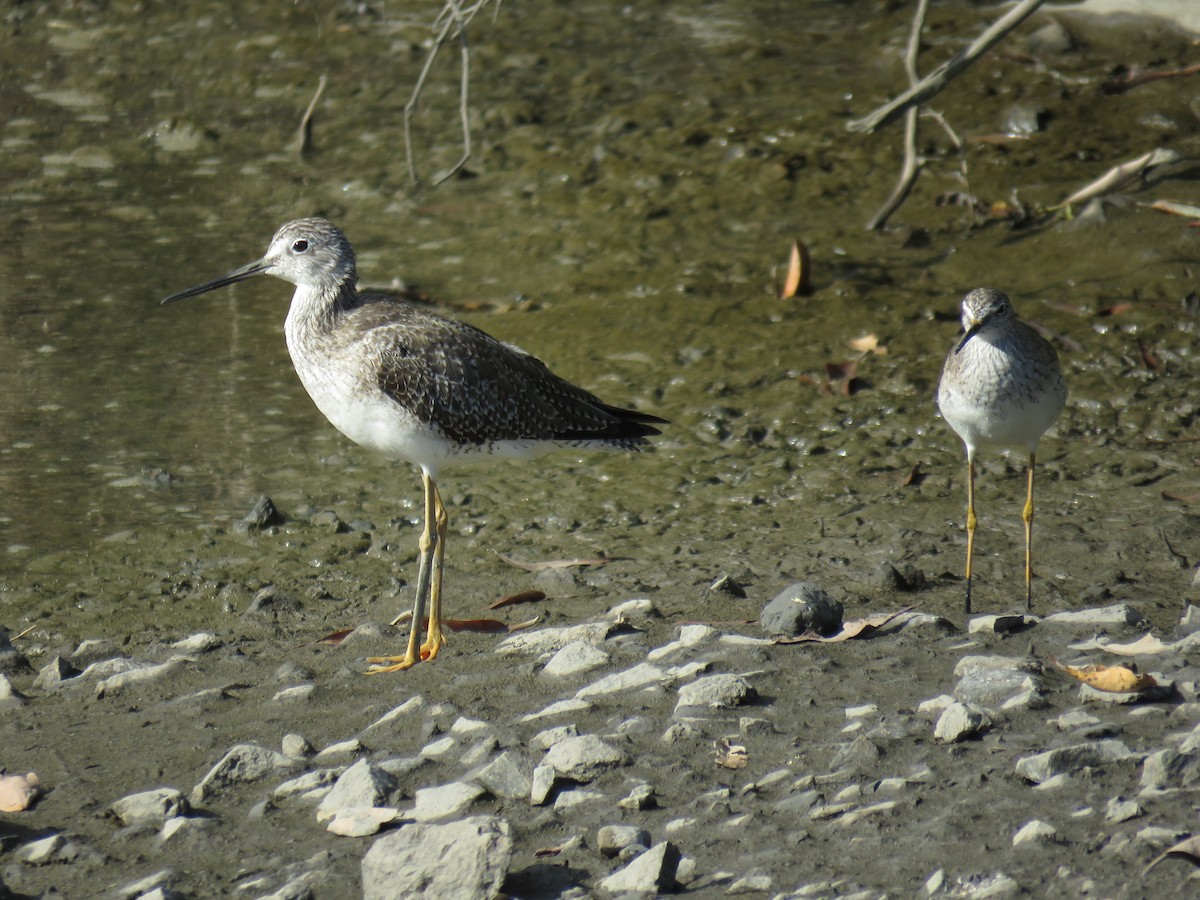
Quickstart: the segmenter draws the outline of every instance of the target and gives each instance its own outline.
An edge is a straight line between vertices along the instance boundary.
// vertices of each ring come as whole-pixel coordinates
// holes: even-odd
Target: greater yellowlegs
[[[965,333],[947,355],[936,398],[943,417],[965,444],[968,464],[967,501],[966,613],[971,613],[972,558],[977,520],[974,508],[975,453],[980,445],[1028,448],[1027,497],[1022,513],[1025,532],[1025,578],[1027,609],[1032,609],[1032,532],[1035,459],[1039,439],[1055,423],[1065,405],[1067,390],[1055,348],[1017,315],[1006,295],[994,289],[980,288],[967,293],[962,302],[962,325]]]
[[[416,307],[394,297],[358,293],[354,249],[337,226],[321,218],[303,218],[285,224],[275,234],[264,257],[215,279],[165,298],[164,305],[262,274],[274,275],[297,286],[285,322],[286,343],[297,374],[321,413],[343,434],[360,445],[420,466],[424,490],[424,526],[419,542],[420,560],[409,642],[403,656],[371,658],[370,674],[408,669],[419,661],[434,659],[445,642],[441,598],[447,515],[435,480],[439,470],[448,465],[484,458],[524,458],[556,448],[640,450],[666,421],[652,415],[612,406],[556,375],[534,357],[467,324]],[[418,644],[428,602],[427,640]]]

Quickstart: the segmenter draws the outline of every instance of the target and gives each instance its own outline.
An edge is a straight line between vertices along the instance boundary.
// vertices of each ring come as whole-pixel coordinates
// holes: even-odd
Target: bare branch
[[[442,46],[453,34],[459,39],[461,67],[459,112],[463,139],[463,152],[459,160],[434,183],[439,184],[457,173],[471,157],[472,145],[469,123],[470,50],[467,37],[467,27],[477,13],[493,2],[498,10],[501,0],[477,0],[465,5],[456,0],[445,0],[445,4],[435,20],[433,27],[437,32],[424,65],[404,110],[404,135],[407,165],[411,181],[415,184],[419,181],[416,170],[411,134],[411,121],[419,102],[425,83]]]
[[[900,175],[892,192],[880,209],[867,223],[867,230],[880,230],[894,211],[901,206],[910,192],[919,174],[922,163],[917,154],[918,108],[914,106],[905,111],[904,158]],[[920,45],[920,36],[927,16],[928,0],[918,0],[905,57],[905,67],[910,86],[918,84],[919,76],[916,63]]]
[[[321,74],[318,86],[303,116],[295,137],[289,149],[297,156],[302,156],[311,149],[311,134],[312,118],[316,107],[323,93],[327,83],[327,75]]]
[[[1038,9],[1046,0],[1023,0],[964,49],[936,68],[918,83],[863,118],[850,121],[846,125],[847,130],[854,132],[871,132],[893,121],[912,106],[918,106],[933,98],[952,80],[968,68],[984,54]]]

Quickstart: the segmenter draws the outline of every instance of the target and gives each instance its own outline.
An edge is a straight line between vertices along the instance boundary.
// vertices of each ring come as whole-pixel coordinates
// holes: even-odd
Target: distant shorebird
[[[357,444],[415,464],[421,468],[425,499],[417,586],[409,640],[404,656],[370,658],[370,674],[408,669],[422,660],[434,660],[445,641],[441,600],[443,564],[448,518],[435,479],[443,466],[487,458],[525,458],[557,448],[641,450],[665,419],[608,405],[593,395],[555,375],[540,360],[469,325],[417,308],[395,297],[359,294],[353,247],[337,227],[320,217],[292,221],[277,230],[264,257],[208,282],[166,297],[164,305],[262,274],[274,275],[297,286],[285,322],[286,341],[295,369],[317,407],[337,429]],[[429,621],[425,643],[418,644],[428,602]]]
[[[1032,609],[1032,533],[1035,456],[1040,437],[1055,423],[1065,405],[1067,391],[1056,350],[1030,326],[1019,319],[1007,296],[995,289],[981,288],[970,291],[962,300],[962,323],[965,333],[947,355],[936,398],[943,418],[965,443],[968,464],[967,505],[966,612],[971,613],[972,558],[977,520],[974,508],[975,452],[980,445],[1028,448],[1027,500],[1022,513],[1025,531],[1025,578],[1027,609]]]

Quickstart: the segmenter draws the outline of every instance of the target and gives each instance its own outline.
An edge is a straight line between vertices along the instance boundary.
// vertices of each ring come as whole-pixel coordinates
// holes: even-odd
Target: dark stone
[[[282,515],[269,497],[262,494],[256,501],[254,506],[244,518],[235,523],[234,528],[237,532],[244,533],[256,530],[264,530],[274,525],[281,524],[284,520]]]
[[[833,599],[823,590],[810,582],[800,582],[785,589],[765,606],[760,618],[761,625],[768,633],[779,635],[797,635],[809,630],[824,635],[835,633],[842,625],[844,611],[841,603]]]

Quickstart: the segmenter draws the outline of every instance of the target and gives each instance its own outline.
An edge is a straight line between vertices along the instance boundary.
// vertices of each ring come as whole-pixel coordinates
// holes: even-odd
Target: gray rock
[[[618,856],[625,849],[632,846],[640,847],[643,852],[652,845],[651,836],[646,830],[636,826],[626,825],[606,825],[599,829],[597,835],[597,848],[603,856],[610,857]]]
[[[549,728],[537,733],[529,742],[530,749],[540,752],[544,752],[565,739],[578,736],[578,729],[575,723]]]
[[[742,705],[754,699],[757,695],[755,689],[744,676],[733,674],[718,674],[701,678],[680,688],[675,712],[691,707],[727,709]]]
[[[327,796],[340,776],[346,771],[346,767],[335,767],[307,772],[297,777],[284,782],[275,787],[271,795],[273,800],[281,801],[294,799],[303,802],[319,802]]]
[[[584,735],[565,739],[555,744],[545,755],[543,765],[551,766],[558,775],[579,782],[588,783],[606,770],[629,764],[630,759],[624,751],[610,745],[595,735]]]
[[[190,805],[180,790],[173,788],[161,788],[129,795],[114,802],[110,808],[111,813],[123,824],[127,826],[147,822],[160,824],[170,818],[187,815],[190,811]]]
[[[7,708],[13,708],[23,706],[27,698],[13,686],[7,676],[0,674],[0,709]]]
[[[324,822],[340,811],[355,808],[383,806],[397,784],[395,776],[363,759],[351,766],[338,778],[332,789],[321,801],[315,811],[318,822]]]
[[[990,614],[973,617],[968,624],[968,633],[973,634],[981,633],[1002,634],[1016,632],[1040,621],[1034,616],[1019,614]]]
[[[174,656],[163,663],[136,665],[132,668],[109,676],[98,682],[95,689],[95,696],[99,698],[110,697],[127,688],[156,681],[169,676],[185,665],[194,661],[189,656]]]
[[[531,779],[530,802],[532,806],[539,806],[546,803],[558,777],[554,767],[550,765],[539,765],[534,768]]]
[[[473,775],[474,779],[494,796],[505,799],[522,799],[529,798],[532,786],[533,765],[520,751],[510,749],[501,754]]]
[[[620,694],[663,683],[668,679],[667,673],[659,667],[649,663],[639,663],[629,669],[609,675],[576,691],[575,699],[584,700],[594,697]]]
[[[253,744],[239,744],[230,749],[226,754],[203,778],[193,789],[189,798],[193,805],[200,806],[208,799],[233,785],[255,781],[282,770],[286,771],[296,767],[296,762],[275,751]]]
[[[676,874],[681,858],[679,850],[670,842],[663,842],[639,856],[622,869],[599,881],[600,889],[611,894],[628,893],[658,895],[672,892],[676,886]]]
[[[69,680],[80,674],[80,670],[62,657],[55,656],[48,664],[41,669],[33,684],[36,689],[44,691],[53,690]]]
[[[962,658],[955,668],[955,674],[958,679],[952,695],[959,701],[989,708],[1000,706],[1011,698],[1029,695],[1040,695],[1043,689],[1040,680],[1034,676],[1040,672],[1040,666],[1027,660],[996,656],[968,656]]]
[[[314,749],[310,742],[301,734],[289,733],[282,738],[281,747],[284,756],[295,759],[303,759],[313,755]]]
[[[29,665],[26,659],[11,642],[5,629],[0,629],[0,673],[14,674],[28,669]]]
[[[976,737],[987,731],[992,723],[987,714],[975,706],[959,702],[955,702],[945,709],[938,721],[934,731],[934,739],[946,743],[954,743]]]
[[[811,582],[802,582],[792,585],[782,591],[765,606],[760,616],[761,625],[769,634],[791,636],[810,630],[823,635],[833,634],[841,627],[844,613],[843,604],[829,597],[826,592]]]
[[[296,598],[281,591],[275,585],[267,585],[256,593],[252,601],[243,614],[243,618],[274,622],[282,618],[289,618],[294,616],[302,610],[302,606]]]
[[[1110,739],[1080,744],[1059,748],[1019,759],[1015,766],[1015,774],[1035,784],[1041,784],[1057,774],[1071,774],[1085,767],[1101,766],[1108,763],[1125,761],[1137,757],[1120,740]]]
[[[339,759],[351,758],[363,752],[363,744],[356,738],[353,738],[328,745],[318,752],[314,758],[315,762],[324,763]]]
[[[144,898],[156,891],[170,891],[174,873],[169,869],[165,869],[117,887],[112,893],[113,900],[127,900],[127,898]]]
[[[175,649],[190,653],[204,653],[219,648],[223,642],[210,632],[200,632],[174,642],[170,646]]]
[[[608,664],[610,657],[606,652],[586,641],[576,640],[567,644],[554,655],[542,670],[543,674],[553,677],[567,677],[587,672]]]
[[[1119,824],[1142,815],[1142,807],[1135,800],[1126,800],[1118,796],[1109,799],[1105,814],[1105,822],[1112,824]]]
[[[426,823],[456,818],[466,812],[474,801],[485,793],[483,787],[470,782],[454,782],[443,785],[418,789],[415,794],[415,806],[406,814],[418,822]]]
[[[1139,612],[1128,604],[1120,603],[1111,606],[1059,612],[1046,616],[1042,621],[1047,624],[1093,627],[1100,626],[1117,626],[1138,625],[1145,621]]]
[[[580,640],[599,646],[613,633],[617,626],[611,622],[600,622],[569,626],[543,629],[532,632],[519,632],[508,637],[497,646],[496,653],[503,654],[525,653],[532,654],[553,653],[575,640]]]
[[[513,843],[510,829],[506,821],[497,817],[473,817],[458,822],[443,824],[411,824],[377,839],[361,861],[363,900],[405,900],[418,896],[427,900],[460,900],[468,898],[492,898],[498,895],[511,860]],[[451,858],[454,865],[445,864]]]
[[[1200,782],[1200,750],[1181,752],[1169,749],[1165,749],[1148,755],[1143,764],[1141,786],[1143,790],[1171,787],[1190,787]]]
[[[640,784],[633,788],[629,795],[618,802],[620,808],[634,811],[655,808],[657,804],[657,798],[655,790],[651,784]]]

